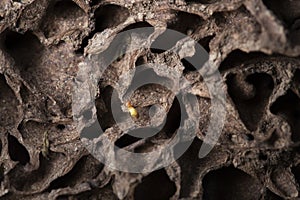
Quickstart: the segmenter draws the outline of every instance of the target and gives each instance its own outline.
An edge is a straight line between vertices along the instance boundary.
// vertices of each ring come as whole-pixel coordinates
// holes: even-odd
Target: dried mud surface
[[[297,199],[299,195],[300,171],[300,0],[166,0],[162,1],[114,0],[0,0],[0,193],[0,199],[185,199]],[[203,83],[194,69],[183,60],[173,58],[168,53],[150,49],[138,52],[114,62],[99,86],[99,97],[96,101],[98,119],[108,134],[115,135],[116,145],[140,152],[155,150],[156,146],[168,141],[177,132],[180,109],[167,90],[156,85],[150,85],[140,88],[131,99],[132,104],[142,113],[148,111],[149,105],[160,103],[166,105],[169,115],[165,129],[146,143],[134,145],[137,141],[119,132],[115,127],[115,122],[111,115],[110,98],[114,86],[113,82],[123,73],[144,63],[163,59],[170,66],[177,66],[182,75],[193,82],[191,93],[197,96],[202,115],[195,140],[183,156],[170,166],[147,174],[134,174],[110,170],[89,154],[80,141],[80,135],[72,121],[72,82],[78,72],[78,64],[88,56],[96,54],[99,42],[107,41],[107,35],[113,36],[123,30],[133,29],[140,27],[152,27],[154,32],[163,27],[188,34],[209,52],[209,58],[219,69],[225,81],[227,118],[224,128],[217,144],[207,157],[199,160],[198,153],[204,137],[210,105],[210,98]],[[45,133],[48,133],[49,147],[48,159],[44,155]],[[147,121],[146,115],[140,119]]]

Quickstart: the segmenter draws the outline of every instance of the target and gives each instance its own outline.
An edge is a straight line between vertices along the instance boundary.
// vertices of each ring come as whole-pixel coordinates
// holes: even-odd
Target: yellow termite
[[[132,105],[129,101],[128,103],[127,101],[126,106],[127,107],[129,112],[132,117],[137,118],[139,117],[139,115],[137,111]]]

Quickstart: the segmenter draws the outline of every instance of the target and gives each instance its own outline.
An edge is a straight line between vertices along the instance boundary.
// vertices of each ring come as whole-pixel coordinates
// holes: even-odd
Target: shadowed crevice
[[[162,170],[155,171],[150,174],[142,179],[142,182],[135,188],[134,197],[135,200],[155,200],[170,199],[170,198],[176,191],[176,186],[174,182],[172,182],[164,169],[160,169]]]
[[[235,104],[241,119],[247,128],[251,131],[255,131],[265,112],[266,108],[269,98],[273,91],[274,86],[274,82],[271,76],[265,73],[256,73],[248,76],[244,79],[241,75],[231,74],[227,77],[227,81],[226,81],[228,88],[228,92],[234,103]]]
[[[14,161],[18,161],[20,164],[25,165],[30,161],[30,157],[28,152],[26,148],[18,141],[18,139],[13,136],[9,134],[8,135],[8,151],[10,158]]]
[[[242,171],[231,166],[212,171],[206,174],[203,180],[203,187],[204,191],[203,195],[203,199],[208,200],[218,200],[222,199],[231,200],[235,200],[239,199],[248,200],[259,199],[261,195],[259,191],[261,190],[262,185],[256,180],[249,175]]]
[[[288,90],[286,94],[278,98],[272,105],[270,109],[272,113],[281,117],[288,122],[288,123],[291,127],[292,135],[292,139],[295,143],[296,142],[300,141],[300,100],[299,98],[295,93],[290,90]]]

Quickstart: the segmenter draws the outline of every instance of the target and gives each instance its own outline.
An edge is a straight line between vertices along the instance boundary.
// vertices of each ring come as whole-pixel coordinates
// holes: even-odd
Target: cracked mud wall
[[[299,197],[300,171],[300,22],[300,0],[283,1],[279,0],[180,0],[173,1],[83,0],[0,0],[0,188],[0,199],[181,199],[286,199]],[[177,66],[181,74],[192,83],[191,94],[196,94],[201,113],[197,135],[189,149],[171,166],[146,174],[134,174],[110,170],[89,154],[81,142],[80,137],[92,138],[98,135],[80,135],[72,121],[72,83],[78,72],[78,64],[96,53],[102,40],[110,44],[108,38],[122,31],[141,27],[149,27],[156,31],[163,27],[175,30],[188,35],[204,47],[209,53],[209,58],[218,68],[225,82],[227,118],[221,136],[213,150],[203,159],[198,158],[199,149],[205,136],[210,110],[211,100],[202,79],[192,66],[184,59],[179,59],[170,53],[153,48],[136,52],[132,55],[126,55],[111,65],[99,86],[99,95],[95,102],[99,121],[106,134],[112,135],[116,146],[136,152],[145,152],[155,150],[157,146],[166,143],[175,135],[180,123],[180,107],[169,91],[157,85],[146,85],[135,92],[131,102],[141,114],[141,124],[149,122],[149,106],[156,104],[165,105],[168,111],[166,125],[160,133],[144,142],[119,131],[113,118],[111,105],[114,83],[121,74],[142,64],[155,61],[165,62],[170,66]],[[45,149],[45,134],[49,142],[48,159],[42,153]],[[153,45],[167,39],[163,33],[153,41]],[[121,99],[116,98],[117,103],[124,104]],[[170,48],[176,44],[169,43]]]

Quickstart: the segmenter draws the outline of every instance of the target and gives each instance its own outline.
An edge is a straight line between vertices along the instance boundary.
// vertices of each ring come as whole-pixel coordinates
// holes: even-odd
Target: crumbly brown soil
[[[265,199],[295,199],[299,196],[300,170],[300,6],[300,0],[165,0],[161,1],[121,0],[0,0],[0,195],[0,199],[152,199],[242,199],[246,200]],[[118,80],[118,76],[140,64],[162,59],[172,66],[181,66],[181,73],[193,82],[192,93],[197,96],[202,115],[197,132],[197,136],[188,150],[182,157],[170,166],[148,174],[133,174],[110,170],[89,154],[80,141],[80,135],[72,121],[72,82],[78,72],[78,64],[97,51],[97,44],[102,41],[108,41],[102,33],[109,32],[111,37],[121,31],[139,27],[170,28],[191,36],[209,52],[210,59],[219,69],[226,84],[227,100],[227,119],[218,143],[206,158],[198,159],[198,153],[207,127],[210,104],[210,99],[206,92],[205,86],[195,71],[186,62],[174,59],[167,53],[149,49],[130,56],[125,56],[111,66],[99,87],[100,94],[96,102],[98,119],[108,134],[118,135],[115,141],[117,145],[139,152],[151,151],[159,144],[166,142],[175,134],[180,122],[180,109],[167,90],[156,85],[150,85],[141,88],[133,95],[132,104],[142,113],[147,113],[149,106],[158,103],[166,103],[169,114],[166,127],[159,136],[152,138],[149,142],[132,145],[136,140],[117,131],[111,114],[110,99],[114,81]],[[48,159],[42,155],[45,132],[47,132],[50,145]],[[140,119],[147,121],[147,114]]]

